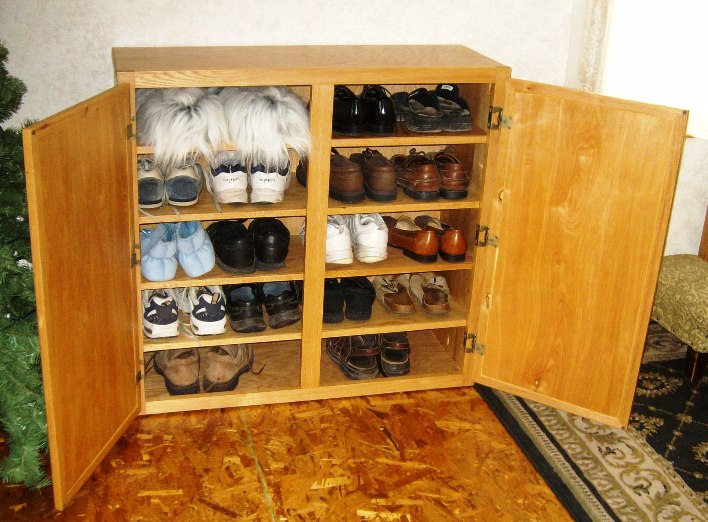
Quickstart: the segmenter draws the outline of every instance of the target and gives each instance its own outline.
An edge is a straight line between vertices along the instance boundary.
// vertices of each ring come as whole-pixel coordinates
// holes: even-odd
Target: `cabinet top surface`
[[[385,70],[420,68],[434,69],[440,71],[446,69],[497,69],[506,67],[462,45],[362,45],[310,46],[299,46],[190,47],[124,47],[112,48],[115,72],[132,72],[138,75],[142,73],[179,71],[271,70],[276,69],[283,71],[308,69],[321,74],[328,71]]]

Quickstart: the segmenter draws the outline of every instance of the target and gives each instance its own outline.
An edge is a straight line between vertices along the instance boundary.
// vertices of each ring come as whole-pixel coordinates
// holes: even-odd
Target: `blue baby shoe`
[[[148,281],[165,281],[173,279],[175,277],[177,266],[177,252],[176,225],[171,223],[160,223],[153,229],[141,228],[140,235],[141,261],[141,273]]]
[[[209,237],[199,221],[190,221],[177,223],[177,257],[186,274],[191,277],[198,277],[210,271],[215,265],[215,252],[211,241]]]

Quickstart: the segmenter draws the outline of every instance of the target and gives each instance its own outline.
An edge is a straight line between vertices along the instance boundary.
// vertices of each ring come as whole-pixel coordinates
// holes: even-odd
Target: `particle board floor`
[[[29,492],[20,486],[0,485],[0,520],[177,520],[181,521],[272,520],[365,520],[440,521],[571,520],[567,513],[474,389],[451,389],[366,397],[138,417],[63,514],[52,511],[51,489]]]

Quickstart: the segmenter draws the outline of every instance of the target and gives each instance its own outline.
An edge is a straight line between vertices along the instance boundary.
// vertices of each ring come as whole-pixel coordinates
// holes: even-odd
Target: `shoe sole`
[[[173,383],[167,378],[164,372],[154,360],[153,362],[153,366],[157,374],[163,377],[167,391],[171,395],[179,395],[198,394],[200,390],[198,377],[194,384],[180,386]]]
[[[201,321],[191,316],[191,326],[192,332],[196,335],[218,335],[226,332],[226,317],[218,321]]]
[[[323,314],[323,323],[330,324],[341,323],[344,319],[344,311],[339,311],[341,312],[335,313]]]
[[[347,319],[353,321],[368,321],[371,317],[371,310],[365,311],[351,311],[346,309],[344,314]]]
[[[144,321],[143,322],[143,332],[146,337],[154,339],[159,338],[174,337],[178,335],[178,329],[179,323],[177,322],[166,325],[157,325]]]
[[[428,255],[418,254],[414,252],[404,248],[402,248],[403,254],[413,260],[423,263],[434,263],[437,259],[437,253]]]
[[[396,200],[397,196],[397,192],[395,189],[391,191],[375,191],[365,187],[366,196],[370,199],[374,201],[383,202],[388,202]]]
[[[440,195],[440,191],[429,191],[425,192],[413,190],[406,186],[401,184],[400,186],[403,190],[405,194],[415,199],[429,201],[438,199]]]
[[[369,379],[377,377],[379,374],[379,370],[378,366],[374,366],[374,368],[366,372],[359,373],[352,370],[342,361],[337,357],[333,350],[332,351],[328,345],[326,349],[328,355],[333,362],[338,365],[344,374],[351,379],[358,380]]]
[[[466,257],[466,253],[460,254],[448,254],[444,252],[440,251],[439,252],[439,256],[444,260],[451,263],[462,262],[464,261]]]
[[[262,318],[251,318],[247,319],[233,321],[230,321],[230,325],[232,329],[236,332],[241,333],[250,333],[259,332],[265,330],[267,326],[265,322]]]
[[[274,270],[279,268],[283,268],[286,266],[284,261],[276,263],[269,263],[261,261],[256,258],[255,261],[255,268],[259,270],[268,271]]]
[[[298,305],[298,308],[281,312],[273,315],[269,315],[269,324],[270,328],[276,329],[284,327],[293,324],[297,322],[301,319],[302,313],[301,309]]]
[[[248,195],[246,190],[235,190],[233,191],[225,191],[214,195],[214,199],[219,203],[228,204],[248,203]]]
[[[361,247],[357,246],[355,250],[355,255],[358,261],[366,263],[372,263],[382,261],[387,259],[388,252],[385,244],[384,246],[378,249],[370,247]]]
[[[441,188],[439,192],[441,197],[445,199],[452,200],[462,199],[466,198],[468,194],[468,190],[447,190]]]
[[[351,203],[360,202],[364,200],[366,196],[364,189],[360,192],[354,193],[345,193],[339,192],[335,190],[329,190],[329,196],[338,201],[347,203]]]
[[[325,256],[325,263],[342,264],[349,264],[353,263],[353,255],[352,250],[349,248],[342,250],[332,250],[326,251]]]
[[[220,268],[226,272],[231,273],[239,273],[243,274],[252,273],[256,270],[255,264],[255,260],[253,265],[245,268],[236,268],[229,266],[225,264],[217,257],[215,260],[215,262]]]

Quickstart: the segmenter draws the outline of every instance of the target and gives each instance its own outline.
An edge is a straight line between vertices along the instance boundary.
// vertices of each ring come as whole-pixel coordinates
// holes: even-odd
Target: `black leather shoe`
[[[217,265],[225,271],[234,273],[250,273],[255,271],[255,267],[253,237],[241,221],[233,220],[215,222],[206,229],[214,248]]]
[[[362,135],[366,130],[366,118],[362,99],[356,95],[347,86],[337,85],[334,92],[333,119],[333,130],[338,133],[346,135],[355,136]]]
[[[298,288],[296,284],[292,281],[265,282],[263,285],[264,304],[268,315],[269,326],[272,328],[280,328],[294,323],[301,319],[302,314]]]
[[[350,320],[357,321],[364,321],[369,320],[371,316],[372,306],[376,296],[375,288],[368,278],[363,276],[341,278],[340,282],[345,301],[345,317]]]
[[[286,226],[279,220],[275,218],[256,218],[249,224],[248,231],[252,233],[253,237],[255,256],[255,265],[258,270],[271,270],[284,267],[289,247],[290,237],[290,233]]]
[[[266,324],[263,318],[263,297],[261,284],[257,283],[244,283],[246,284],[223,285],[223,289],[225,296],[225,307],[230,319],[230,325],[234,331],[244,333],[258,332],[266,329]]]
[[[381,135],[390,135],[394,133],[397,119],[393,102],[387,90],[383,87],[379,85],[366,85],[363,90],[361,97],[363,102],[366,124],[366,130],[372,134]]]
[[[343,291],[339,282],[337,279],[325,279],[324,288],[323,315],[323,322],[330,324],[342,322],[344,319],[344,296]]]

